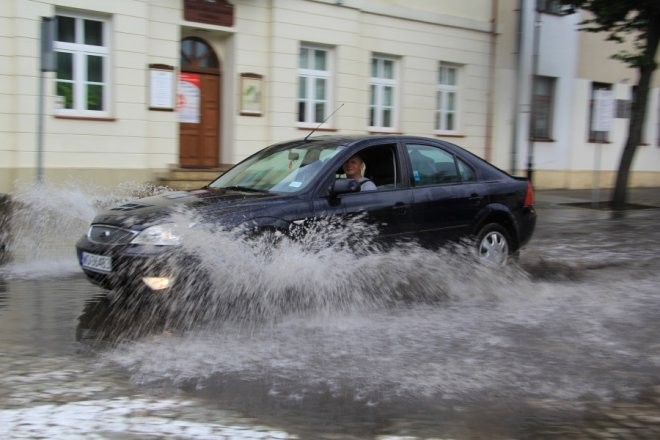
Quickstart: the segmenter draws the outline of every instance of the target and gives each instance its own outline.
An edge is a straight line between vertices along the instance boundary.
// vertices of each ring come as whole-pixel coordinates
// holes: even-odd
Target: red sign
[[[186,123],[200,123],[200,117],[201,80],[199,74],[182,72],[179,76],[177,95],[177,109],[179,116],[179,122]]]

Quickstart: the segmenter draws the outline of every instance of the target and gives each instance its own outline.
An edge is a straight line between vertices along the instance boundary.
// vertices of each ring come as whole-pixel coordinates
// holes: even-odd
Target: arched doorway
[[[220,115],[220,103],[221,91],[220,86],[221,66],[215,53],[209,44],[197,37],[187,37],[182,40],[180,54],[181,75],[179,81],[179,104],[180,108],[179,145],[179,163],[181,167],[196,168],[216,167],[219,163]]]

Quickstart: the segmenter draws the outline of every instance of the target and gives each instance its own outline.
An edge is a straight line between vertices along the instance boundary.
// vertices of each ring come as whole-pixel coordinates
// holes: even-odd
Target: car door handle
[[[409,205],[404,203],[405,202],[397,202],[393,207],[393,209],[397,214],[402,215],[406,214],[408,209]]]
[[[483,201],[484,197],[485,196],[481,196],[475,193],[474,193],[470,195],[469,200],[472,203],[476,205],[480,204]]]

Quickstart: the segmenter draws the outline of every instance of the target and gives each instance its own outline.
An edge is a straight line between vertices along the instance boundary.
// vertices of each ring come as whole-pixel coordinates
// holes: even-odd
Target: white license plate
[[[112,261],[111,257],[93,254],[82,252],[80,265],[83,267],[89,269],[107,273],[112,271]]]

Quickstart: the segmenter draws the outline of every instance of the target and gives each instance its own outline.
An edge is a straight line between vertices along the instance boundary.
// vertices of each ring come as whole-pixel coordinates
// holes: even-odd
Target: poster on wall
[[[250,73],[241,73],[241,115],[250,116],[262,116],[262,82],[263,76],[258,74]]]
[[[149,110],[163,110],[172,111],[174,106],[174,67],[152,63],[149,67]]]
[[[179,76],[177,96],[177,109],[179,122],[184,123],[200,123],[200,112],[201,80],[199,74],[191,73],[181,72]]]
[[[591,130],[598,132],[607,132],[611,130],[614,114],[614,102],[613,95],[611,90],[597,89],[594,94],[594,109]]]

